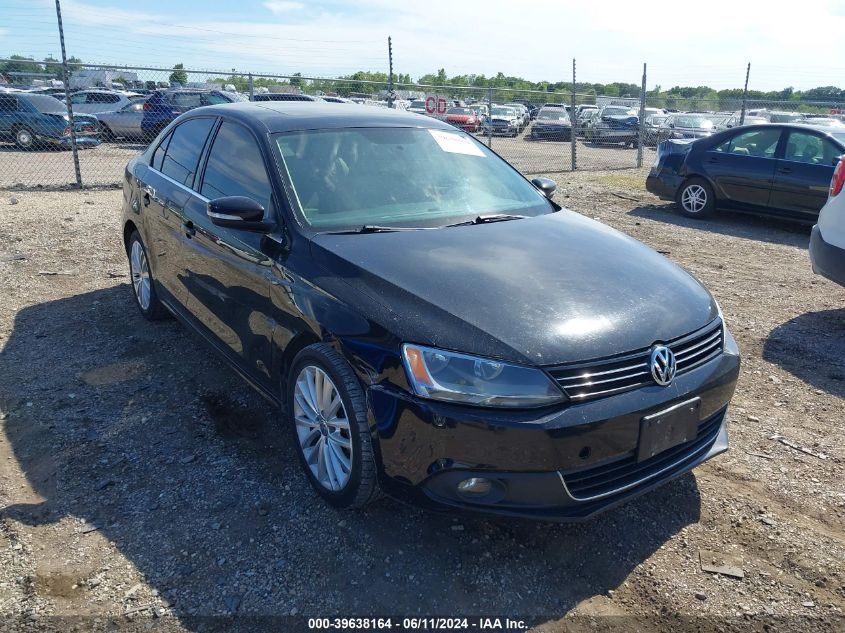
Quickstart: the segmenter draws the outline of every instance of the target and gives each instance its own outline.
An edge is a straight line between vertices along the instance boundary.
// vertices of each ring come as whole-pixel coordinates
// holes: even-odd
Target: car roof
[[[799,131],[805,132],[809,129],[828,137],[838,145],[845,148],[845,141],[834,135],[839,128],[832,128],[828,126],[816,126],[812,125],[783,122],[784,123],[762,123],[733,127],[714,135],[709,138],[726,138],[735,132],[741,131],[745,132],[770,128],[775,128]]]
[[[271,101],[243,102],[202,107],[191,110],[191,115],[201,114],[225,116],[239,121],[259,131],[271,133],[315,129],[337,129],[355,127],[414,127],[443,129],[455,132],[454,126],[430,117],[400,110],[353,104],[348,107],[338,108],[336,104],[325,102]]]

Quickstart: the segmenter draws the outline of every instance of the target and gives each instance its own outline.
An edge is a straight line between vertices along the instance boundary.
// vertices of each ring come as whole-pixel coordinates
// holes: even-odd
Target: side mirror
[[[209,201],[207,207],[207,215],[215,225],[224,227],[263,232],[268,230],[274,225],[264,221],[264,207],[253,199],[242,196],[226,196]]]
[[[547,178],[539,177],[531,181],[534,186],[549,199],[552,199],[557,186],[555,181]]]
[[[667,126],[670,128],[675,128],[675,124],[673,123],[671,123]]]

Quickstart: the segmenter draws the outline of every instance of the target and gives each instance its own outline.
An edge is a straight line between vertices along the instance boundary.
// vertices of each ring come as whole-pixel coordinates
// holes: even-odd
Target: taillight
[[[845,155],[839,157],[830,185],[830,196],[832,197],[838,195],[842,190],[845,185],[845,159]]]
[[[148,111],[153,109],[153,107],[152,103],[148,102],[144,102],[143,106],[143,110]]]
[[[65,127],[63,130],[62,135],[65,136],[70,136],[71,130],[71,128],[69,127]]]

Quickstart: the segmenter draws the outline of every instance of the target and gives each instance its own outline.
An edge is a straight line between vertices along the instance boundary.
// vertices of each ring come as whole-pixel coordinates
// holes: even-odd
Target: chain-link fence
[[[103,65],[69,64],[68,88],[54,78],[65,76],[60,62],[41,62],[40,87],[32,88],[35,77],[19,72],[14,84],[0,89],[0,187],[22,186],[111,185],[120,182],[125,164],[179,114],[200,106],[235,101],[326,101],[342,107],[349,101],[374,107],[393,107],[445,120],[479,139],[527,175],[553,174],[578,170],[636,169],[652,164],[657,143],[669,138],[696,138],[739,125],[765,121],[782,122],[839,117],[838,103],[703,98],[643,94],[620,97],[571,92],[446,85],[442,86],[236,72],[229,73],[183,69]],[[67,99],[68,94],[74,121],[70,126]]]

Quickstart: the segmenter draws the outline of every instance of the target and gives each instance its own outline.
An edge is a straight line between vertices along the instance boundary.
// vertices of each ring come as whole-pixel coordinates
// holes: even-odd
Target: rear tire
[[[167,318],[170,314],[164,305],[160,302],[156,292],[154,280],[150,268],[145,247],[138,231],[132,231],[127,246],[127,253],[129,258],[130,276],[135,303],[145,318],[152,321]]]
[[[285,402],[290,425],[292,429],[301,466],[315,491],[331,505],[338,508],[356,508],[365,506],[380,497],[372,440],[368,423],[366,396],[353,369],[341,354],[328,344],[318,343],[304,348],[295,358],[288,376]]]
[[[114,134],[108,126],[104,124],[101,124],[101,134],[103,142],[113,142],[117,139]]]
[[[712,188],[707,181],[701,178],[694,177],[686,180],[678,191],[676,198],[677,206],[681,213],[687,217],[699,219],[711,216],[715,210],[715,196]]]

